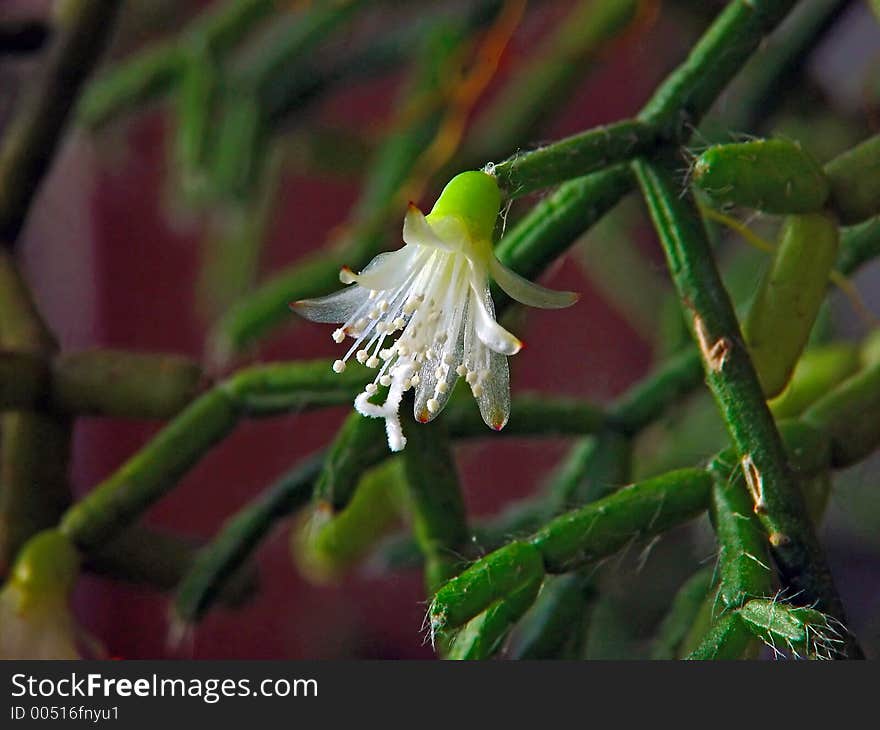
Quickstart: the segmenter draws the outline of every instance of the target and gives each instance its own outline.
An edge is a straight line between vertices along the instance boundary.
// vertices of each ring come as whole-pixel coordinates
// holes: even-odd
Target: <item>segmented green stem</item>
[[[683,197],[669,172],[657,162],[637,161],[634,168],[665,251],[669,268],[703,360],[707,380],[737,451],[762,523],[767,531],[784,581],[795,591],[803,591],[806,601],[815,601],[825,611],[843,621],[843,608],[795,480],[788,466],[783,444],[767,406],[739,330],[738,322],[714,263],[710,247],[698,213],[689,198]]]
[[[429,595],[459,571],[462,564],[461,551],[466,545],[470,534],[467,524],[465,508],[446,426],[442,418],[426,424],[416,424],[415,419],[410,415],[407,419],[409,426],[407,447],[404,451],[404,464],[415,537],[424,557],[426,591]]]

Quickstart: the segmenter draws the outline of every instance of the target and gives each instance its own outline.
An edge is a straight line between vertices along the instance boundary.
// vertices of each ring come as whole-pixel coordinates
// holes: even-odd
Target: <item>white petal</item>
[[[349,320],[369,298],[369,290],[354,285],[323,297],[296,301],[290,305],[292,310],[301,316],[312,321],[324,323],[343,323]]]
[[[464,355],[464,361],[470,372],[467,379],[476,374],[476,381],[469,384],[476,400],[483,420],[492,429],[501,430],[509,420],[510,408],[509,371],[506,356],[489,350],[479,339],[475,331],[471,329],[466,335]]]
[[[489,351],[489,374],[482,384],[482,391],[477,400],[482,418],[489,427],[497,431],[501,430],[508,423],[510,412],[509,369],[506,356]]]
[[[472,273],[471,280],[472,291],[470,299],[472,306],[470,315],[472,319],[477,336],[488,348],[502,355],[514,355],[522,348],[522,342],[499,324],[495,319],[487,282],[481,284]]]
[[[349,270],[345,269],[352,281],[367,289],[383,291],[397,288],[403,284],[413,270],[419,251],[415,249],[405,247],[395,251],[383,253],[373,258],[360,274],[354,274]]]
[[[558,291],[549,289],[532,282],[505,266],[493,256],[490,260],[489,264],[491,275],[501,289],[513,299],[527,306],[549,309],[565,308],[575,303],[580,296],[574,292]]]
[[[446,251],[457,250],[444,241],[434,232],[421,211],[415,206],[410,203],[405,217],[402,237],[405,243],[416,246],[440,249]]]

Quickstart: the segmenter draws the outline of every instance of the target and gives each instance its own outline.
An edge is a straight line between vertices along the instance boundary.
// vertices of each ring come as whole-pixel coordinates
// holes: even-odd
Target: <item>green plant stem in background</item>
[[[594,566],[590,566],[569,575],[547,577],[541,593],[532,609],[525,615],[512,640],[511,657],[516,658],[548,658],[579,657],[586,642],[589,614],[597,591]],[[611,493],[629,481],[632,445],[628,435],[608,430],[575,446],[548,486],[554,513],[573,506],[591,503]]]
[[[70,0],[65,4],[63,18],[58,19],[58,30],[49,59],[40,81],[33,85],[4,134],[0,155],[0,244],[9,247],[15,246],[37,190],[54,157],[54,152],[66,127],[69,114],[79,93],[80,87],[100,55],[113,27],[115,15],[122,4],[120,0]]]
[[[71,498],[67,475],[71,430],[70,422],[66,417],[48,413],[12,412],[0,415],[0,484],[0,573],[5,573],[19,548],[32,534],[55,524]],[[57,349],[57,343],[40,315],[10,250],[2,249],[0,253],[0,343],[3,349],[17,352],[17,367],[30,366],[35,360],[53,356]],[[30,386],[42,384],[46,374],[38,368],[35,379],[31,379]],[[23,395],[24,388],[15,391],[17,396]]]
[[[403,455],[409,506],[413,522],[413,531],[424,558],[425,583],[428,595],[433,594],[438,588],[462,568],[462,551],[466,546],[470,534],[467,523],[464,503],[445,422],[441,418],[426,424],[417,424],[412,416],[407,417],[408,430],[407,445]]]
[[[800,2],[780,30],[749,61],[727,95],[721,117],[725,134],[731,130],[752,130],[775,111],[785,99],[794,79],[811,56],[811,52],[821,41],[843,12],[852,4],[852,0],[811,0],[807,2]]]
[[[254,501],[228,519],[210,543],[203,547],[178,586],[174,607],[176,617],[185,623],[194,623],[204,616],[216,599],[229,589],[230,579],[238,573],[255,548],[280,518],[288,516],[309,501],[314,481],[323,462],[323,454],[317,454],[300,463],[270,486]]]
[[[390,458],[363,474],[352,498],[343,510],[333,514],[318,510],[307,511],[291,531],[290,547],[293,559],[302,574],[317,584],[335,581],[363,559],[382,538],[401,525],[407,487],[401,458]]]
[[[328,449],[327,458],[315,485],[313,499],[316,511],[331,515],[344,509],[351,500],[363,473],[386,458],[389,454],[386,439],[383,420],[366,418],[355,412],[349,414]]]
[[[66,513],[62,521],[62,529],[87,553],[101,546],[132,522],[177,484],[179,479],[217,443],[232,431],[242,416],[263,416],[278,413],[280,403],[297,410],[339,401],[343,394],[346,403],[364,386],[355,370],[349,378],[335,379],[326,361],[308,362],[254,366],[241,372],[197,398],[137,453]],[[357,381],[357,388],[351,388],[351,380]]]
[[[880,362],[866,367],[848,378],[808,408],[803,414],[803,420],[828,434],[831,439],[832,463],[837,468],[852,465],[872,453],[880,443],[880,420],[876,417],[880,404]]]
[[[52,361],[51,403],[58,409],[70,414],[163,419],[173,416],[191,402],[204,383],[201,370],[195,361],[185,357],[161,354],[135,353],[113,350],[93,350],[60,355]]]
[[[146,419],[161,419],[173,416],[192,401],[203,385],[201,369],[195,361],[175,355],[130,352],[114,350],[91,350],[54,356],[28,352],[0,352],[0,371],[3,375],[0,387],[0,410],[45,410],[69,415],[104,416]]]
[[[842,229],[840,249],[836,269],[845,275],[849,275],[855,272],[861,267],[880,256],[880,217],[875,217],[858,225]]]
[[[91,556],[84,564],[86,569],[100,576],[164,591],[174,590],[181,580],[192,568],[199,549],[198,541],[171,533],[155,529],[142,524],[134,524],[104,548]],[[254,596],[257,588],[257,575],[254,565],[245,565],[225,582],[216,599],[225,606],[238,607]]]
[[[549,436],[594,433],[602,429],[606,421],[606,416],[602,409],[590,403],[571,399],[556,398],[535,394],[523,394],[515,397],[512,409],[514,415],[499,435],[513,437],[523,435],[537,436],[542,435]],[[462,393],[460,398],[457,394],[445,415],[451,433],[457,438],[487,436],[486,426],[472,400]]]
[[[72,0],[64,6],[53,48],[40,81],[29,92],[5,133],[0,150],[0,245],[4,248],[0,262],[0,342],[5,349],[53,355],[58,345],[42,320],[9,250],[16,246],[39,186],[48,170],[83,80],[87,77],[108,39],[119,4],[118,0]],[[18,412],[2,416],[2,450],[0,460],[0,571],[5,572],[18,548],[36,531],[55,523],[70,500],[67,472],[72,424],[61,415]]]
[[[842,222],[846,224],[858,223],[880,213],[880,135],[875,135],[857,146],[840,155],[825,166],[825,171],[830,181],[832,203]]]
[[[195,37],[213,54],[219,55],[235,46],[255,26],[282,4],[277,0],[232,0],[223,4],[216,10],[199,16],[179,40],[157,44],[120,63],[101,75],[90,84],[79,103],[77,110],[78,121],[85,126],[95,128],[158,97],[176,83],[186,65],[186,52]]]
[[[828,283],[838,251],[839,237],[837,220],[830,214],[820,213],[787,216],[782,226],[772,262],[760,282],[743,325],[743,335],[765,396],[769,398],[777,396],[787,384],[809,338],[828,288]]]
[[[715,566],[708,566],[698,571],[682,584],[660,626],[651,651],[651,659],[678,659],[683,645],[707,599],[713,586]]]
[[[668,171],[656,163],[640,161],[633,165],[667,256],[669,268],[703,359],[707,380],[739,456],[762,523],[766,529],[784,581],[793,591],[803,591],[806,602],[815,601],[820,609],[844,621],[843,608],[796,482],[788,466],[782,442],[766,403],[740,333],[737,320],[713,261],[712,254],[698,212],[689,199],[683,197]],[[852,642],[848,649],[854,657],[860,653]]]

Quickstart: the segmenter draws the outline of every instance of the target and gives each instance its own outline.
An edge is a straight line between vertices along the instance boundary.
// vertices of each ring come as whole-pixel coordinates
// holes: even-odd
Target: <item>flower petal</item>
[[[341,290],[320,298],[306,299],[293,302],[290,306],[292,310],[301,316],[312,321],[323,323],[343,323],[350,319],[369,298],[369,290],[356,285]]]
[[[580,295],[574,292],[558,291],[549,289],[532,282],[518,274],[504,265],[493,256],[490,260],[489,266],[492,277],[503,291],[507,293],[511,298],[527,306],[548,309],[564,308],[573,305],[578,299]]]
[[[438,249],[446,251],[453,251],[457,249],[447,243],[436,234],[427,221],[424,215],[416,206],[411,203],[408,208],[405,218],[402,236],[405,243],[414,246],[419,246]]]
[[[471,278],[472,295],[470,299],[473,310],[472,317],[476,333],[482,343],[495,352],[508,356],[516,354],[522,347],[522,342],[498,323],[494,317],[494,310],[489,292],[488,282],[478,282],[476,275],[472,273]]]
[[[509,383],[509,370],[506,356],[489,351],[489,374],[483,384],[481,393],[477,399],[481,415],[485,423],[494,430],[499,431],[506,425],[509,419],[511,405]]]
[[[370,262],[359,274],[355,274],[348,269],[344,269],[348,279],[367,289],[383,291],[394,289],[402,285],[413,271],[421,252],[416,249],[405,247],[397,250],[380,254],[373,258]]]

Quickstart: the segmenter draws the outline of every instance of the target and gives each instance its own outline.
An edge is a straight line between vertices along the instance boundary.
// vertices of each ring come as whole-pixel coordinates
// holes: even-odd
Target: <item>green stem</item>
[[[0,492],[0,573],[5,573],[18,549],[32,534],[55,524],[71,499],[67,473],[70,445],[71,425],[68,419],[60,415],[32,412],[4,413],[0,419],[0,482],[4,486]],[[17,368],[33,365],[33,360],[51,357],[57,349],[57,344],[38,311],[32,296],[9,250],[0,248],[0,345],[3,349],[16,351]],[[32,386],[45,379],[45,371],[38,366],[32,377],[15,383],[17,396],[24,395],[29,381]]]
[[[831,185],[831,202],[841,221],[846,224],[858,223],[880,213],[880,135],[876,135],[830,161],[824,168]]]
[[[521,395],[514,398],[511,407],[512,419],[498,435],[488,431],[472,399],[462,393],[461,397],[456,397],[446,410],[445,417],[451,434],[456,438],[480,437],[501,435],[514,437],[523,435],[536,436],[577,435],[596,433],[604,427],[606,420],[604,412],[593,404],[566,398],[556,398],[534,394]],[[410,431],[420,428],[417,424]]]
[[[842,229],[840,248],[836,269],[845,275],[851,275],[864,265],[880,256],[880,217],[875,217],[861,224],[847,228]]]
[[[877,416],[880,411],[880,363],[869,366],[854,374],[808,408],[802,416],[803,420],[821,430],[831,438],[831,462],[834,467],[839,468],[851,465],[871,454],[880,444],[880,420]]]
[[[697,210],[689,198],[684,198],[667,170],[655,163],[639,160],[634,167],[667,257],[667,261],[684,310],[689,314],[691,328],[702,355],[707,380],[739,456],[763,524],[769,535],[774,554],[786,585],[804,594],[806,601],[815,601],[825,611],[843,621],[844,611],[819,543],[815,535],[798,486],[788,466],[784,446],[763,397],[762,391],[742,338],[734,311],[714,263],[709,244]]]
[[[686,658],[690,660],[735,660],[743,658],[753,640],[753,634],[738,613],[734,611],[723,615],[712,627],[709,633],[698,647],[690,654]]]
[[[713,484],[710,514],[719,544],[718,568],[720,576],[719,596],[725,608],[738,608],[751,598],[764,598],[773,594],[773,572],[770,566],[770,557],[765,533],[753,510],[753,505],[746,487],[734,453],[726,451],[712,461],[709,468],[713,478]]]
[[[794,0],[734,0],[724,10],[692,50],[688,57],[659,87],[637,118],[590,130],[526,154],[515,156],[494,167],[494,172],[509,197],[517,197],[538,189],[555,185],[652,151],[661,143],[685,141],[718,96],[759,45],[765,34],[772,30],[795,4]]]
[[[531,152],[515,156],[491,168],[509,198],[519,197],[539,189],[548,187],[595,172],[653,150],[661,140],[654,126],[635,120],[624,120],[608,125],[595,128]]]
[[[141,524],[134,524],[87,560],[85,567],[96,574],[113,579],[166,591],[173,590],[192,567],[199,550],[197,541],[167,532],[154,529]],[[257,576],[253,566],[249,566],[224,584],[217,599],[229,607],[240,606],[252,597],[257,587]]]
[[[237,575],[249,556],[281,518],[286,517],[308,502],[313,484],[323,461],[323,455],[319,454],[307,459],[282,476],[254,501],[227,520],[209,544],[201,550],[178,586],[174,607],[176,616],[186,623],[194,623],[204,616],[218,597],[228,590],[231,578]]]
[[[517,588],[504,598],[496,602],[479,615],[468,622],[451,640],[447,658],[453,660],[482,660],[490,658],[501,649],[511,629],[531,606],[542,587],[542,577],[537,576]]]
[[[204,384],[201,369],[195,361],[185,357],[165,354],[135,353],[112,350],[93,350],[77,353],[60,355],[52,363],[51,401],[54,408],[70,414],[161,419],[173,416],[191,402]]]
[[[661,624],[651,652],[651,658],[667,660],[679,658],[682,647],[701,611],[714,582],[715,566],[709,566],[698,571],[682,584]]]
[[[0,150],[0,243],[14,248],[38,188],[54,157],[54,152],[66,127],[69,113],[79,93],[80,87],[99,57],[112,30],[114,18],[121,4],[121,0],[71,0],[66,4],[64,16],[42,79],[35,84],[21,104],[19,111],[6,130]]]
[[[432,595],[440,585],[459,572],[462,566],[461,552],[467,544],[470,534],[467,524],[465,508],[444,419],[438,419],[426,424],[416,424],[415,419],[410,415],[406,420],[408,425],[407,447],[403,455],[414,534],[424,557],[425,582],[428,595]]]
[[[93,81],[84,92],[77,109],[79,123],[91,128],[97,128],[123,113],[131,111],[161,95],[177,82],[185,68],[187,51],[193,42],[201,42],[213,55],[219,55],[235,46],[256,25],[264,19],[280,5],[279,0],[230,0],[216,10],[199,16],[178,40],[155,44],[116,65]]]
[[[553,520],[532,536],[531,541],[541,552],[547,571],[553,573],[567,572],[580,566],[592,563],[615,552],[629,543],[636,542],[663,532],[696,516],[705,509],[708,503],[711,480],[702,469],[681,469],[625,488],[586,506],[563,515]]]

